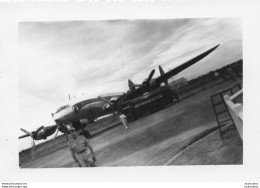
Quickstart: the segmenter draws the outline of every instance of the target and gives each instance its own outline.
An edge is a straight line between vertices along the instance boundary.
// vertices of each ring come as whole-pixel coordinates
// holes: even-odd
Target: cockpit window
[[[54,112],[57,113],[63,110],[64,109],[68,108],[70,106],[68,105],[64,105],[66,106],[62,106],[56,110],[58,111]]]

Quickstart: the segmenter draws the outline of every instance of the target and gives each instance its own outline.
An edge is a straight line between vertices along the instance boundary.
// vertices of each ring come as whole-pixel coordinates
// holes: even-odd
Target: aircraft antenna
[[[70,95],[69,93],[68,97],[69,95],[69,100],[71,100]]]

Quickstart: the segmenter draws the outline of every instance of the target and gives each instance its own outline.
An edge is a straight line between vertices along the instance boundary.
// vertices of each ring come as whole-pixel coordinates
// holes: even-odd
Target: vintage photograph
[[[19,168],[67,168],[96,167],[157,166],[197,165],[243,165],[243,73],[242,18],[226,18],[200,18],[166,19],[59,21],[19,22],[18,30],[19,70],[18,89],[18,113],[20,133],[19,142]]]

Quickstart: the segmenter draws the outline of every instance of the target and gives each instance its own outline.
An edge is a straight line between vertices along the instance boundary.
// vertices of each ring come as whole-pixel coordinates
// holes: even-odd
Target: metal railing
[[[238,103],[237,99],[243,95],[243,90],[240,90],[234,94],[230,96],[226,95],[225,94],[224,99],[229,111],[234,123],[241,138],[243,139],[243,106],[242,101],[239,101]]]
[[[221,91],[213,95],[211,95],[211,100],[213,107],[213,108],[217,122],[220,133],[222,140],[224,140],[223,134],[222,127],[229,124],[234,124],[235,126],[235,122],[233,120],[232,116],[224,99],[224,96],[227,95],[233,95],[240,90],[241,90],[241,88],[240,84],[237,84],[232,87]]]

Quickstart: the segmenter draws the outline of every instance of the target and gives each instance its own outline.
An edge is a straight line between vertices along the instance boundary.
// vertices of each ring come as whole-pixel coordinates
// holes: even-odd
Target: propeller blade
[[[128,84],[130,91],[132,91],[136,89],[136,87],[140,87],[143,85],[141,84],[134,84],[129,78],[128,80]]]
[[[111,103],[112,102],[103,97],[99,96],[98,95],[98,99],[105,102],[109,105],[109,108],[110,106],[112,110],[115,110],[115,105]],[[107,107],[106,106],[106,108],[107,108]]]
[[[36,134],[44,128],[44,126],[42,126],[38,128],[35,132],[35,134]]]
[[[35,143],[33,138],[32,137],[31,144],[32,145],[31,152],[31,158],[34,159],[36,157],[34,156],[35,150]]]
[[[128,85],[130,86],[134,85],[132,81],[129,79],[128,80]]]
[[[20,130],[30,135],[31,137],[32,135],[33,134],[28,131],[22,128],[20,128]]]
[[[58,127],[55,134],[55,135],[53,139],[55,140],[58,134],[59,130]]]
[[[32,135],[26,134],[18,137],[20,139],[31,136]]]
[[[160,74],[162,76],[165,74],[161,66],[159,64],[159,68]],[[166,85],[168,85],[168,79],[164,79],[165,86]]]
[[[129,78],[128,80],[128,84],[130,91],[136,90],[135,89],[135,87],[133,83]]]
[[[129,87],[139,87],[143,85],[140,84],[135,84],[129,79],[128,78],[128,83]]]
[[[147,78],[147,83],[149,83],[153,76],[155,72],[154,68],[150,73],[148,79]]]
[[[62,133],[67,133],[68,130],[67,129],[64,125],[57,125],[57,129]]]
[[[32,149],[35,151],[35,142],[33,138],[31,140]]]

